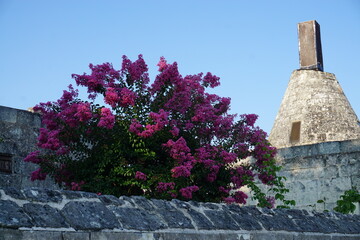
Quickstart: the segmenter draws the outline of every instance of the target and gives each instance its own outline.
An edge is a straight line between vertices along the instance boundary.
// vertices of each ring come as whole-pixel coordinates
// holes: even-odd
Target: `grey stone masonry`
[[[309,212],[305,210],[287,209],[260,209],[253,207],[241,207],[237,205],[191,202],[185,202],[177,200],[168,201],[155,199],[149,200],[142,197],[123,197],[117,198],[113,196],[92,194],[84,192],[74,192],[62,190],[52,190],[40,188],[29,188],[20,190],[10,187],[0,189],[0,239],[92,239],[152,239],[156,240],[175,239],[291,239],[360,239],[360,215],[345,215],[331,212],[327,213]]]
[[[277,148],[282,148],[326,142],[337,141],[342,141],[360,138],[360,128],[359,121],[334,74],[330,73],[313,70],[295,70],[292,74],[272,129],[269,138],[270,143]]]
[[[329,142],[278,149],[278,153],[276,157],[278,164],[282,166],[282,170],[279,174],[286,177],[285,186],[291,191],[287,194],[288,199],[292,199],[296,200],[296,207],[303,209],[314,209],[318,211],[331,210],[336,206],[336,202],[345,191],[354,187],[360,190],[360,139],[354,140]],[[317,203],[318,200],[322,200],[322,203]],[[359,213],[359,208],[357,208],[356,213]]]
[[[53,181],[49,179],[45,181],[38,181],[34,182],[30,181],[30,173],[35,170],[39,167],[34,164],[25,162],[22,160],[31,152],[39,149],[36,148],[37,139],[41,125],[41,119],[39,114],[38,114],[23,110],[0,106],[0,187],[6,187],[11,186],[19,188],[30,187],[36,187],[57,188]]]

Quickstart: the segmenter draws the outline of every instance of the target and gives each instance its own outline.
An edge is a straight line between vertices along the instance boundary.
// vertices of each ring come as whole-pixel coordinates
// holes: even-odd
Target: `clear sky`
[[[221,78],[221,86],[213,91],[219,95],[232,98],[232,113],[255,113],[261,116],[257,124],[269,133],[283,97],[292,71],[299,68],[297,33],[297,22],[317,20],[321,27],[322,45],[325,71],[335,73],[355,112],[360,116],[360,0],[354,0],[300,0],[229,1],[194,0],[168,1],[144,0],[133,1],[83,0],[42,1],[34,0],[0,0],[0,105],[22,109],[26,109],[40,102],[57,100],[69,84],[74,83],[70,74],[88,72],[88,63],[99,64],[110,61],[119,70],[122,55],[126,55],[134,61],[138,54],[142,54],[150,69],[150,77],[154,78],[160,56],[164,56],[169,62],[177,61],[182,75],[211,72]]]

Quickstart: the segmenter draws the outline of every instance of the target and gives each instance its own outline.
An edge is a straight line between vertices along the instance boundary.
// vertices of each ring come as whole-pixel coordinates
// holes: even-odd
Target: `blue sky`
[[[40,102],[53,101],[59,98],[68,85],[74,83],[70,74],[88,72],[88,63],[99,64],[110,61],[116,68],[120,68],[121,56],[125,54],[134,61],[139,53],[143,55],[150,69],[150,77],[154,78],[160,56],[164,56],[169,62],[178,61],[180,72],[184,75],[210,71],[221,78],[221,86],[212,91],[223,97],[231,97],[232,101],[231,113],[255,113],[259,115],[258,125],[269,133],[283,97],[292,71],[299,68],[297,33],[297,22],[316,19],[321,26],[322,45],[325,71],[335,73],[344,91],[356,113],[360,116],[360,79],[359,75],[360,61],[360,0],[288,1],[213,1],[209,0],[177,1],[114,1],[102,0],[52,1],[0,0],[0,105],[22,109],[26,109]]]

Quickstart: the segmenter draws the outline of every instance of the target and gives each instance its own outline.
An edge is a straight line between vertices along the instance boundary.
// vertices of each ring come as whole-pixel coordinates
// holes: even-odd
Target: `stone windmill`
[[[283,148],[301,145],[313,144],[322,142],[341,141],[360,138],[360,127],[358,119],[334,74],[330,73],[324,72],[319,24],[315,20],[304,22],[298,24],[300,69],[293,71],[286,91],[269,137],[270,143],[278,148]]]

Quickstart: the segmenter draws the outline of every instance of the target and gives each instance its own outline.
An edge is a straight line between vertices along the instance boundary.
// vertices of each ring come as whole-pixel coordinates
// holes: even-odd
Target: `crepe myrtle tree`
[[[140,54],[134,63],[124,55],[121,70],[115,70],[111,64],[89,65],[91,74],[71,75],[78,86],[86,87],[89,95],[86,101],[79,99],[77,90],[70,86],[56,102],[39,103],[33,110],[41,113],[43,126],[40,130],[37,144],[41,150],[30,153],[23,161],[39,164],[39,168],[31,174],[31,180],[43,180],[50,175],[60,186],[74,190],[81,190],[114,195],[141,195],[152,198],[189,200],[246,204],[248,195],[240,189],[245,186],[253,190],[253,196],[261,207],[274,207],[275,199],[283,200],[284,206],[294,202],[285,200],[284,195],[288,190],[284,187],[283,178],[276,174],[281,168],[275,164],[276,149],[266,140],[266,133],[254,125],[258,115],[251,114],[237,116],[229,113],[230,99],[206,92],[206,88],[216,88],[220,83],[218,77],[210,73],[183,76],[179,73],[177,63],[168,64],[162,56],[158,64],[159,72],[152,84],[149,83],[148,67]],[[259,184],[269,185],[273,197],[259,189]],[[255,160],[244,164],[236,164],[239,160],[251,157]],[[94,103],[99,96],[103,100],[104,106]]]

